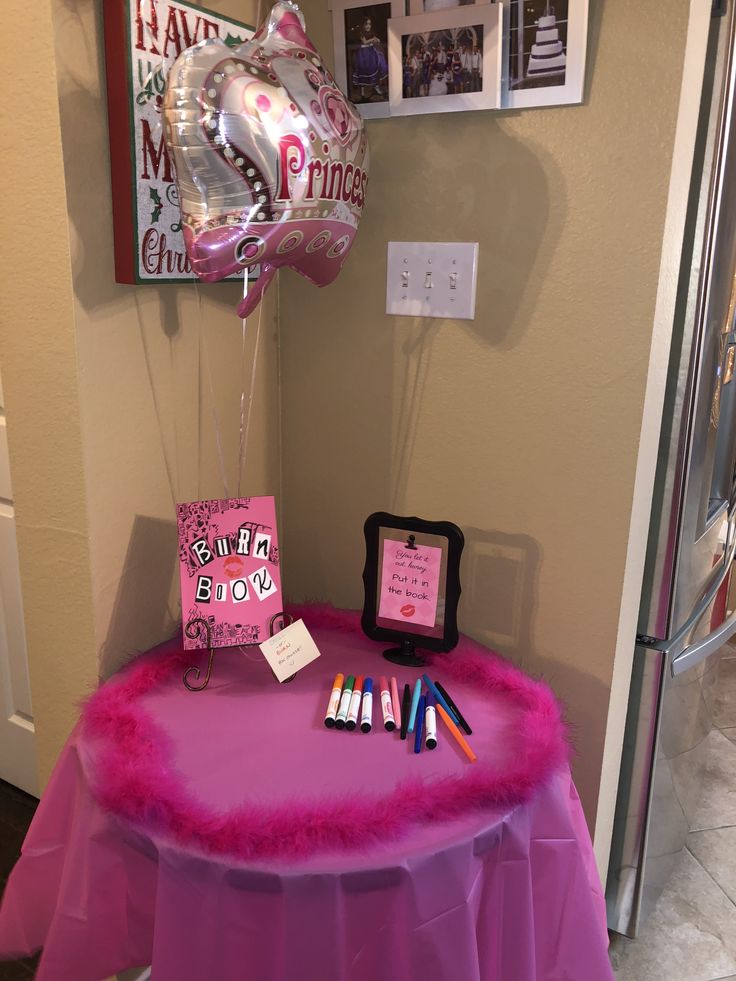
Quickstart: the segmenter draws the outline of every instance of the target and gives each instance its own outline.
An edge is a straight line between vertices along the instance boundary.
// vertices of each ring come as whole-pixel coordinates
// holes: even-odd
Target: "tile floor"
[[[714,713],[715,728],[706,739],[704,749],[706,772],[705,786],[696,817],[696,830],[692,830],[678,867],[653,912],[634,941],[612,933],[611,958],[617,981],[736,981],[736,649],[729,648],[728,655],[721,660]]]

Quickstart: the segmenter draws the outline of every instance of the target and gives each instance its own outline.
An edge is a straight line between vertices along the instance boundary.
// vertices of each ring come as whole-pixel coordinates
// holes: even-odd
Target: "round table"
[[[414,754],[413,743],[383,729],[377,698],[372,733],[327,730],[322,723],[334,673],[394,676],[412,684],[420,671],[387,665],[378,646],[360,634],[356,615],[306,607],[301,612],[322,653],[290,683],[280,686],[254,651],[217,651],[210,687],[191,694],[181,684],[182,669],[196,657],[174,641],[150,653],[99,689],[65,748],[35,817],[0,908],[0,956],[26,956],[43,946],[37,977],[42,981],[98,981],[131,966],[152,964],[154,981],[414,981],[576,981],[611,979],[602,895],[586,827],[568,768],[549,754],[549,768],[530,769],[537,747],[521,737],[529,704],[552,711],[544,689],[467,640],[425,669],[445,683],[473,728],[470,740],[479,762],[471,765],[440,722],[438,749]],[[476,683],[489,664],[494,670],[482,691]]]

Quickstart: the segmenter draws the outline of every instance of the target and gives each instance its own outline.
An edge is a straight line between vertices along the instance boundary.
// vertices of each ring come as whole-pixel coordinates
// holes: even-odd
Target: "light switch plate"
[[[428,242],[424,243],[388,242],[386,309],[387,314],[450,319],[474,319],[475,309],[478,243],[446,243]]]

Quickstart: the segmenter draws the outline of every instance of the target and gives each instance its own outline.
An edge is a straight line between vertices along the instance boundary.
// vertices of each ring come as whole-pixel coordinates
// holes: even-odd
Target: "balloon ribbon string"
[[[399,507],[399,500],[408,471],[409,460],[416,438],[416,433],[422,399],[427,377],[432,343],[431,328],[422,326],[418,339],[406,355],[404,381],[402,387],[404,394],[399,414],[396,435],[396,448],[392,470],[395,475],[391,501],[392,510],[396,511]],[[410,372],[411,358],[417,350],[413,379],[410,380]]]
[[[138,293],[136,293],[135,300],[139,330],[148,380],[158,427],[163,459],[174,509],[178,503],[174,475],[167,451],[164,437],[162,419],[159,402],[154,385],[150,354],[146,339],[142,313]]]
[[[200,340],[203,348],[205,368],[208,384],[211,406],[211,410],[219,464],[225,499],[230,499],[225,466],[221,432],[217,410],[214,389],[212,381],[211,368],[204,323],[201,293],[196,279],[194,283],[199,313]]]
[[[240,418],[239,435],[238,474],[237,497],[241,497],[241,489],[243,468],[245,452],[245,440],[246,436],[245,429],[245,375],[246,371],[245,364],[247,325],[247,316],[241,320],[241,340],[240,379]],[[247,297],[249,281],[248,276],[249,270],[247,266],[244,271],[243,294],[243,300]]]
[[[260,346],[263,309],[263,300],[260,301],[254,347],[253,352],[247,406],[245,406],[245,389],[241,390],[241,450],[239,460],[238,496],[241,496],[241,482],[247,456],[248,442],[253,403],[255,394],[255,385]],[[243,352],[245,339],[245,319],[243,325]],[[244,408],[245,412],[243,417]]]
[[[198,333],[197,352],[197,463],[196,486],[196,496],[194,500],[201,501],[202,487],[202,414],[203,396],[202,373],[202,332],[200,328]]]

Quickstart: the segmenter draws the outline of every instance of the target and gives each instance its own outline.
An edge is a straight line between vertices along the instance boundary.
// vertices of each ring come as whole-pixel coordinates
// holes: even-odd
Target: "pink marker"
[[[391,699],[396,728],[401,726],[401,709],[399,699],[397,681],[396,677],[391,677]]]
[[[380,679],[380,697],[384,726],[387,731],[393,731],[396,727],[395,719],[393,714],[391,694],[387,680],[383,675]]]

